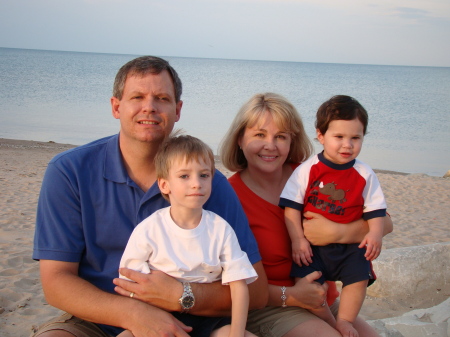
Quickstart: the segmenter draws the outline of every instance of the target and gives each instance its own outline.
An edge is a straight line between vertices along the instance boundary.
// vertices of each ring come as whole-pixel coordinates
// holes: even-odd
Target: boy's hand
[[[313,256],[311,247],[309,242],[306,238],[302,237],[299,241],[295,242],[292,243],[292,253],[293,261],[300,266],[304,265],[309,266],[310,263],[312,263],[312,259],[311,257]]]
[[[378,257],[381,251],[382,241],[382,236],[376,234],[372,232],[369,232],[364,238],[360,245],[359,244],[359,248],[366,248],[366,251],[365,256],[368,261],[372,261]]]

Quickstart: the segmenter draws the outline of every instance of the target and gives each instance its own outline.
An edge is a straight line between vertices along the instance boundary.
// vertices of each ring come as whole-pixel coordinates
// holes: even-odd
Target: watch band
[[[183,293],[179,300],[179,302],[181,306],[181,312],[185,313],[189,311],[194,305],[195,303],[195,299],[191,286],[189,282],[183,282]]]

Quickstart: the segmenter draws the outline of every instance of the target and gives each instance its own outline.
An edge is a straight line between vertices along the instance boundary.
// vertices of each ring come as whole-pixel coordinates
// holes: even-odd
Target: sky
[[[0,47],[142,55],[283,61],[306,62],[424,66],[439,66],[450,67],[450,0],[232,0],[0,0]]]

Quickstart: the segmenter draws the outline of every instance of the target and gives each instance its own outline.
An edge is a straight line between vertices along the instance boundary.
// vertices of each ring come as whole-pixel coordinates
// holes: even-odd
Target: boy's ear
[[[317,138],[319,142],[323,145],[324,141],[324,136],[320,131],[319,129],[316,129]]]
[[[169,194],[170,192],[170,188],[168,180],[167,180],[163,178],[159,178],[158,181],[158,186],[162,193],[165,194]]]

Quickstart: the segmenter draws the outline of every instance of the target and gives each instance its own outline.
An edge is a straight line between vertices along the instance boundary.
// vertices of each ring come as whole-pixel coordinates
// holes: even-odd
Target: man
[[[135,337],[160,335],[175,336],[186,336],[190,329],[170,315],[170,311],[188,311],[193,314],[206,316],[229,315],[231,306],[230,290],[218,282],[211,284],[192,284],[188,287],[161,272],[143,274],[130,270],[121,270],[122,274],[135,282],[117,279],[119,261],[133,228],[141,221],[158,209],[168,206],[156,184],[154,157],[161,143],[170,133],[180,117],[182,85],[175,70],[163,59],[146,56],[131,60],[121,68],[116,77],[111,103],[113,116],[120,121],[120,133],[59,154],[50,162],[45,175],[39,199],[33,258],[40,261],[41,281],[47,301],[52,305],[68,313],[42,326],[35,336],[114,336],[124,329],[130,330]],[[267,301],[267,283],[256,244],[238,200],[224,176],[218,172],[214,177],[211,197],[205,205],[205,209],[218,213],[234,227],[242,249],[246,252],[259,275],[259,279],[250,286],[250,308],[263,307]]]

